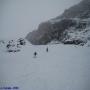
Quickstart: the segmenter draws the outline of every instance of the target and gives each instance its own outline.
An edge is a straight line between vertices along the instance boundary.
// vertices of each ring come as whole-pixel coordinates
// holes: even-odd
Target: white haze
[[[27,33],[37,28],[39,24],[40,23],[44,21],[48,20],[57,16],[61,14],[66,9],[75,4],[76,4],[82,0],[0,0],[0,39],[5,38],[5,39],[7,38],[20,37],[24,37],[28,34]]]

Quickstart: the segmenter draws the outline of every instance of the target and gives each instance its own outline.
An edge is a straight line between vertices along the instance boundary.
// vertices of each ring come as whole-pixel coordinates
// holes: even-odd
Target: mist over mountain
[[[58,17],[59,19],[61,17],[62,18],[89,18],[90,16],[90,0],[82,0],[80,3],[74,6],[73,6],[66,10],[65,11],[60,17]]]
[[[43,22],[39,25],[37,30],[33,30],[35,31],[29,33],[26,37],[27,40],[31,42],[31,43],[36,45],[47,44],[53,41],[59,41],[61,43],[68,44],[83,45],[89,42],[87,41],[90,41],[90,1],[88,0],[82,0],[79,4],[75,5],[64,11],[65,12],[61,15],[59,15],[59,16],[45,22]]]

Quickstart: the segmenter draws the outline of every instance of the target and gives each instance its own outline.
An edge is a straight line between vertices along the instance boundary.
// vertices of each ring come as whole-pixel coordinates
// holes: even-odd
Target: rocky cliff
[[[58,41],[65,44],[69,44],[82,45],[86,44],[90,39],[90,1],[88,0],[82,0],[80,3],[74,6],[73,6],[66,10],[65,11],[63,14],[57,17],[47,21],[48,22],[44,22],[39,25],[37,30],[33,30],[35,31],[29,33],[26,37],[27,40],[31,42],[31,43],[36,45],[47,44],[55,40],[56,41]]]

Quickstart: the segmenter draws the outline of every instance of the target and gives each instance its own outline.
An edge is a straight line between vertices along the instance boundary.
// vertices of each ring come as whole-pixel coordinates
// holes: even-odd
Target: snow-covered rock
[[[0,51],[3,52],[1,51],[8,52],[17,52],[21,51],[22,46],[26,46],[25,45],[27,41],[28,40],[22,39],[24,38],[19,38],[19,39],[5,40],[1,40],[0,43]]]
[[[37,29],[37,30],[34,31],[29,33],[26,37],[26,39],[30,42],[35,45],[42,45],[42,44],[44,45],[49,43],[55,40],[58,40],[56,41],[61,42],[65,44],[65,43],[71,44],[69,43],[74,44],[75,44],[79,45],[83,43],[83,45],[84,45],[89,42],[89,39],[87,38],[90,38],[90,0],[82,0],[81,2],[76,5],[73,6],[66,10],[65,11],[63,14],[57,17],[52,19],[45,22],[43,22],[40,24],[39,25]],[[70,40],[68,41],[66,42],[66,40]]]

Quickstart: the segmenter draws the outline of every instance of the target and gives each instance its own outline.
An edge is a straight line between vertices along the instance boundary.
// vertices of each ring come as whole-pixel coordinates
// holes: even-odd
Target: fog
[[[25,37],[27,34],[29,32],[36,29],[41,22],[48,20],[57,16],[64,12],[64,10],[75,4],[76,4],[82,0],[0,0],[0,39],[7,38],[21,37]]]

